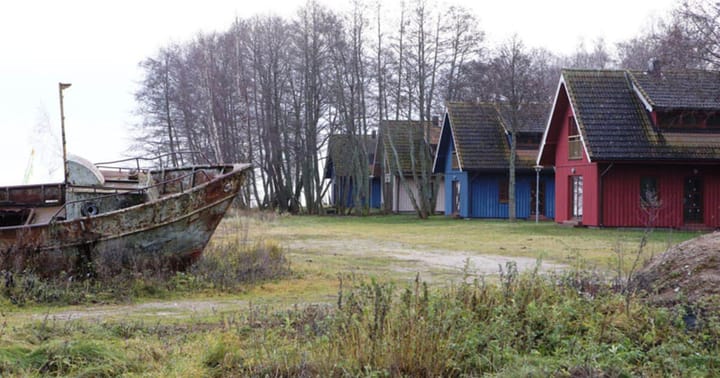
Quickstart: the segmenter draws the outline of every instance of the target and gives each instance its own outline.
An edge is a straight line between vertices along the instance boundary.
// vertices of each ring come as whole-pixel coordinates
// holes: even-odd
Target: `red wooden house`
[[[537,162],[541,165],[555,167],[556,208],[555,219],[562,224],[568,222],[591,226],[633,227],[642,226],[687,228],[720,228],[720,98],[720,72],[692,70],[676,71],[661,71],[655,67],[647,72],[616,70],[563,70],[549,121],[544,134]]]

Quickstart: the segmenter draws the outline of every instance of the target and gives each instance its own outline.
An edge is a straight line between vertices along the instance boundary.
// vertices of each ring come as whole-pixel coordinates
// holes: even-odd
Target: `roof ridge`
[[[561,73],[567,72],[578,73],[615,73],[628,71],[629,70],[623,69],[599,69],[577,68],[562,68]]]
[[[662,135],[655,129],[651,120],[646,112],[640,96],[644,97],[648,101],[653,102],[644,88],[637,81],[637,80],[630,70],[628,70],[625,75],[625,79],[628,89],[631,93],[631,99],[635,105],[636,111],[641,123],[641,127],[643,132],[651,145],[654,146],[664,143]],[[632,93],[638,91],[641,93]]]
[[[488,105],[492,105],[497,102],[495,101],[450,101],[446,102],[446,108],[450,105],[473,105],[477,106]]]
[[[663,73],[679,73],[694,72],[709,73],[720,74],[720,70],[707,69],[693,68],[668,68],[660,70]],[[644,70],[627,69],[631,74],[640,73],[647,74],[648,72]]]

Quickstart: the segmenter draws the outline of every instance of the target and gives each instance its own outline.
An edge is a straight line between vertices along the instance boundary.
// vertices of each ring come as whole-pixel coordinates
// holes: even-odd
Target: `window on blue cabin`
[[[525,150],[530,149],[537,149],[541,141],[542,135],[541,133],[529,132],[518,132],[516,137],[517,143],[517,148]]]

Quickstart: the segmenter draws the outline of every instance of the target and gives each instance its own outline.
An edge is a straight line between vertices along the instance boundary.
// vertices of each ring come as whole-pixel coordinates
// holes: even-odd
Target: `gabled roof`
[[[356,151],[358,147],[364,149],[368,157],[368,168],[372,169],[377,138],[373,135],[362,135],[336,134],[330,136],[328,142],[328,149],[327,160],[325,166],[324,178],[330,178],[333,174],[339,177],[353,175],[354,167],[353,157],[354,157],[353,151]]]
[[[414,153],[417,162],[420,156],[420,147],[426,147],[428,142],[431,148],[429,157],[430,165],[440,134],[440,128],[435,125],[430,121],[423,122],[407,120],[403,121],[397,120],[385,120],[380,122],[380,137],[384,146],[387,159],[391,159],[395,168],[395,159],[393,155],[393,147],[396,152],[403,173],[408,174],[413,174],[412,154]],[[416,163],[415,169],[420,169],[420,166]]]
[[[443,130],[442,137],[451,136],[457,152],[457,157],[462,170],[506,169],[509,167],[510,145],[508,136],[511,123],[510,118],[512,113],[499,104],[470,102],[448,102],[445,121],[443,127],[450,127],[450,134]],[[519,133],[539,133],[543,132],[549,104],[525,104],[521,112],[517,113]],[[536,149],[530,153],[518,151],[516,163],[516,167],[520,169],[533,167],[537,153]],[[445,161],[438,155],[436,162],[435,170],[443,170],[437,164],[441,164]],[[449,144],[445,141],[441,141],[441,148],[446,148]]]
[[[597,159],[630,158],[645,156],[651,153],[651,140],[656,138],[649,119],[632,90],[625,71],[573,70],[564,70],[563,75],[566,90],[575,113],[575,120],[585,142],[589,154]]]
[[[562,73],[555,101],[545,133],[538,159],[538,164],[549,164],[554,158],[554,142],[560,137],[557,131],[568,106],[570,107],[590,161],[684,160],[720,159],[720,133],[710,131],[704,134],[704,142],[698,143],[698,139],[660,129],[653,124],[648,111],[648,107],[660,109],[720,109],[720,101],[715,106],[709,96],[713,86],[720,91],[720,79],[716,74],[699,74],[695,71],[663,73],[659,76],[622,70],[566,70]],[[690,94],[692,86],[699,88],[698,94]],[[713,81],[707,82],[710,77]]]

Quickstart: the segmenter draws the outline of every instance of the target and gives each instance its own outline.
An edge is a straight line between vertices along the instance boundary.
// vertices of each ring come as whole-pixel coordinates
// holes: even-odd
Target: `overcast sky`
[[[141,78],[138,63],[172,42],[186,42],[201,32],[226,31],[236,16],[243,18],[258,14],[274,14],[291,17],[304,0],[206,0],[202,1],[168,0],[83,1],[75,0],[26,0],[5,2],[0,13],[0,160],[4,163],[0,175],[0,185],[21,184],[33,147],[36,151],[33,182],[62,181],[61,155],[49,153],[53,144],[60,146],[60,127],[58,82],[72,83],[72,87],[64,91],[68,151],[96,162],[123,158],[129,143],[129,127],[137,122],[133,112],[135,107],[133,95]],[[545,0],[515,1],[458,0],[454,1],[474,10],[480,19],[480,26],[491,43],[504,40],[516,32],[530,47],[542,46],[559,53],[569,54],[583,39],[589,44],[599,37],[612,44],[638,34],[647,25],[650,17],[664,16],[679,1],[665,0]],[[384,1],[389,6],[397,5],[399,0]],[[332,1],[320,1],[338,10]],[[56,172],[48,174],[54,164]]]

